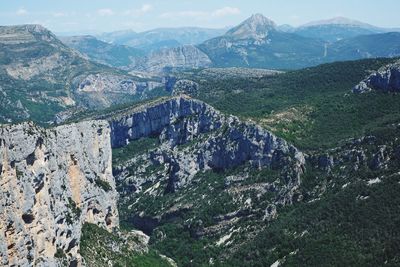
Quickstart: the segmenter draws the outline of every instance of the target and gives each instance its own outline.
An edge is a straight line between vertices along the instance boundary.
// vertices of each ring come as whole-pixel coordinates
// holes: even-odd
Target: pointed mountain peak
[[[227,34],[228,35],[242,39],[247,38],[260,38],[267,36],[268,32],[276,29],[277,25],[271,20],[267,18],[261,14],[255,14],[237,26],[228,31]]]
[[[266,24],[271,25],[275,25],[275,23],[274,22],[263,15],[259,13],[255,14],[254,14],[244,22],[251,23],[253,23],[261,25],[265,25]]]

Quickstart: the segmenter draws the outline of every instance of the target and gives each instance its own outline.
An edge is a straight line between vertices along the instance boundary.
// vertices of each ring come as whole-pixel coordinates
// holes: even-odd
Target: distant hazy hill
[[[210,57],[214,66],[225,67],[242,67],[288,69],[294,69],[311,66],[323,63],[344,60],[380,57],[392,57],[400,55],[398,47],[400,40],[400,33],[385,33],[377,34],[377,32],[384,32],[386,30],[363,23],[342,18],[320,22],[312,23],[296,29],[286,26],[278,26],[273,22],[262,15],[256,14],[222,36],[214,38],[203,43],[198,47]]]
[[[85,37],[77,37],[72,41],[66,43],[95,60],[126,69],[158,73],[173,69],[213,67],[237,67],[279,69],[298,69],[336,61],[381,57],[394,57],[400,55],[398,47],[400,40],[400,34],[387,32],[396,29],[384,29],[361,22],[340,17],[322,21],[312,22],[297,28],[286,25],[277,26],[274,22],[260,14],[256,14],[229,30],[215,30],[196,28],[158,29],[142,33],[127,31],[104,34],[99,37],[107,43]],[[143,50],[144,54],[126,47],[117,44],[127,45]]]
[[[199,44],[207,40],[225,33],[227,29],[213,29],[190,27],[184,27],[180,28],[161,28],[139,33],[132,31],[121,31],[101,34],[97,37],[102,40],[113,43],[127,45],[147,51],[152,51],[164,48],[172,48],[184,45],[192,45]]]
[[[326,41],[333,42],[344,39],[349,38],[355,37],[360,35],[364,35],[399,31],[399,29],[382,28],[375,26],[362,22],[342,17],[336,17],[331,19],[311,22],[294,29],[293,32],[306,37],[322,39]]]
[[[70,37],[60,37],[61,41],[67,45],[79,51],[87,56],[91,59],[103,64],[116,67],[120,67],[132,65],[134,64],[137,58],[143,56],[144,52],[138,49],[123,45],[118,45],[107,43],[97,39],[92,36],[72,36]]]
[[[368,35],[363,35],[343,40],[336,42],[329,46],[327,57],[330,61],[347,60],[366,58],[389,57],[395,57],[400,55],[400,32],[391,32],[387,33]]]
[[[276,24],[258,13],[232,29],[222,36],[206,41],[198,47],[209,55],[215,66],[225,67],[240,66],[278,68],[299,68],[316,64],[320,61],[324,54],[324,42],[316,39],[306,38],[295,34],[278,31]]]

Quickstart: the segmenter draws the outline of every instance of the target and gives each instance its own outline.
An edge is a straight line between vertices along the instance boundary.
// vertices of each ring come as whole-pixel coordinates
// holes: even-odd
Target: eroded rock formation
[[[38,127],[31,123],[25,123],[0,127],[0,235],[0,266],[56,266],[61,260],[68,262],[74,266],[80,265],[81,259],[79,252],[81,229],[83,223],[87,222],[99,225],[111,231],[119,222],[116,205],[117,195],[112,174],[111,160],[110,129],[106,121],[89,121],[81,123],[63,126],[52,129],[45,129]]]
[[[234,116],[226,116],[201,101],[191,99],[184,97],[176,97],[166,101],[124,113],[111,119],[112,137],[112,147],[120,147],[143,137],[158,136],[160,144],[159,148],[149,153],[148,160],[154,164],[169,166],[167,172],[169,190],[173,191],[187,185],[198,172],[208,170],[222,170],[236,167],[247,162],[256,168],[269,167],[276,169],[283,170],[287,178],[287,192],[294,190],[300,183],[300,175],[303,171],[304,157],[302,153],[285,141],[256,125],[242,122]],[[131,177],[132,182],[139,183],[144,182],[138,177]],[[178,149],[177,146],[188,145],[183,149]],[[290,197],[283,202],[291,202]]]
[[[353,93],[363,93],[368,92],[373,90],[385,92],[400,92],[400,61],[396,62],[398,63],[391,64],[384,67],[375,72],[368,77],[353,88]]]

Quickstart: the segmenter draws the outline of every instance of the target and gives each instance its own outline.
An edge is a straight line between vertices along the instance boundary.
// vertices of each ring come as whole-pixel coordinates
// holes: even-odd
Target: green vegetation
[[[69,211],[66,215],[66,220],[68,224],[73,224],[80,216],[82,211],[81,210],[77,205],[73,199],[69,197],[68,200],[67,207],[69,210]]]
[[[227,114],[233,114],[246,119],[251,119],[272,130],[276,134],[285,138],[303,150],[309,150],[334,147],[341,141],[348,138],[362,136],[382,124],[400,120],[400,95],[373,93],[362,95],[351,94],[352,87],[357,84],[373,70],[394,61],[394,59],[370,59],[366,60],[343,62],[339,62],[301,70],[288,72],[284,74],[258,79],[240,79],[218,80],[196,75],[187,77],[193,79],[200,84],[199,98]],[[278,119],[292,112],[295,116],[284,120]]]
[[[398,192],[400,188],[400,175],[386,177],[384,182],[373,186],[367,186],[364,181],[357,182],[334,194],[328,193],[321,200],[311,203],[302,203],[280,210],[278,218],[270,223],[256,238],[231,255],[229,259],[220,264],[226,266],[269,266],[278,260],[284,263],[283,266],[341,266],[380,266],[384,264],[391,266],[398,266],[400,262],[398,247],[400,243],[400,229],[396,226],[400,220],[400,213],[398,207],[400,203],[400,198]],[[356,179],[363,174],[358,172]],[[360,199],[361,195],[365,199]]]
[[[147,138],[142,138],[138,140],[135,140],[131,142],[126,146],[119,148],[113,149],[113,165],[115,166],[123,163],[132,158],[132,155],[138,155],[153,149],[159,144],[159,141],[157,137],[145,137]]]
[[[57,249],[56,253],[54,255],[55,258],[59,258],[60,259],[66,258],[66,256],[63,250],[61,249]]]
[[[145,244],[141,244],[140,241],[126,233],[121,233],[127,237],[126,240],[122,238],[118,235],[107,231],[95,225],[86,223],[82,229],[82,233],[80,250],[81,254],[89,266],[94,266],[98,267],[103,266],[109,266],[107,262],[111,262],[113,266],[159,267],[170,266],[167,261],[159,256],[155,251],[151,250],[148,252],[139,252],[139,250],[145,250]]]
[[[101,179],[102,178],[97,178],[95,181],[96,185],[106,192],[111,191],[112,189],[111,185],[106,181]]]
[[[262,221],[263,211],[276,197],[275,193],[267,192],[259,196],[259,191],[250,188],[264,188],[263,183],[272,183],[279,177],[279,173],[268,169],[257,170],[244,166],[237,169],[218,173],[210,171],[198,174],[191,185],[173,193],[152,195],[143,193],[136,196],[140,199],[133,209],[128,209],[129,203],[120,207],[122,222],[131,222],[129,215],[141,212],[148,216],[161,218],[151,237],[152,246],[164,254],[172,258],[181,266],[206,266],[212,258],[215,266],[269,266],[278,260],[285,266],[378,266],[385,262],[391,266],[398,266],[400,259],[396,249],[400,241],[400,232],[395,226],[400,220],[400,213],[396,207],[400,205],[400,198],[397,193],[400,189],[399,158],[390,163],[387,169],[374,171],[365,166],[355,171],[351,163],[343,163],[334,168],[330,174],[308,165],[306,174],[302,176],[300,191],[304,200],[288,206],[278,206],[278,218],[271,221]],[[376,139],[373,144],[367,142],[361,146],[369,158],[383,144],[390,148],[400,147],[400,140],[396,139],[400,132],[400,127],[389,126],[376,129],[373,133]],[[243,202],[237,200],[239,196],[243,201],[252,198],[252,217],[242,216],[233,226],[218,218],[242,208]],[[232,227],[246,230],[231,236],[231,245],[219,246],[215,242]],[[372,180],[380,176],[383,182],[367,186],[367,181]],[[243,177],[238,180],[226,181],[229,176]],[[249,177],[241,175],[244,169],[248,169]],[[325,187],[326,191],[320,196],[320,191],[313,191]],[[342,149],[352,149],[347,145]],[[250,189],[242,190],[249,185]]]
[[[152,247],[176,261],[179,266],[203,266],[208,263],[210,258],[217,258],[224,253],[224,248],[215,245],[221,234],[228,230],[231,226],[225,223],[224,216],[240,210],[245,199],[252,198],[255,209],[264,207],[275,198],[275,194],[265,194],[257,198],[257,190],[263,190],[263,183],[274,181],[280,177],[278,173],[268,169],[252,170],[249,177],[242,174],[243,168],[241,167],[224,172],[218,172],[209,171],[197,174],[189,187],[180,189],[174,192],[168,193],[163,193],[166,183],[162,181],[156,187],[157,181],[144,187],[141,192],[131,198],[125,196],[119,206],[120,221],[124,228],[128,229],[139,227],[151,234]],[[135,215],[140,213],[147,218],[160,218],[154,227],[143,229],[143,225],[135,225]],[[263,215],[262,211],[250,220],[256,224]],[[245,215],[238,223],[244,226],[249,225]],[[240,180],[227,182],[228,176],[238,176]],[[236,187],[240,187],[244,190],[236,192]],[[147,192],[149,188],[154,188],[152,193]],[[239,196],[244,199],[238,201]],[[255,186],[248,189],[247,186]]]
[[[196,175],[189,187],[166,193],[162,191],[168,181],[162,181],[157,190],[150,194],[144,192],[156,183],[146,185],[142,192],[120,205],[121,222],[127,227],[136,227],[133,216],[142,212],[149,218],[158,218],[156,226],[151,231],[151,246],[173,259],[181,266],[208,266],[212,260],[215,266],[269,266],[279,260],[283,266],[379,266],[385,264],[395,266],[400,264],[397,248],[400,244],[400,232],[396,227],[400,219],[398,190],[400,190],[399,159],[394,157],[386,169],[373,170],[368,167],[373,156],[383,144],[392,152],[399,148],[400,95],[375,92],[361,95],[352,94],[350,90],[371,71],[393,60],[376,59],[353,62],[341,62],[287,73],[262,79],[208,80],[199,73],[190,74],[200,85],[200,98],[226,113],[232,113],[246,119],[251,119],[290,141],[311,155],[319,155],[328,152],[335,155],[354,148],[347,139],[367,135],[376,136],[374,143],[364,143],[355,149],[362,149],[369,160],[358,169],[354,169],[354,162],[337,162],[330,173],[317,168],[309,161],[299,189],[300,201],[288,206],[277,205],[278,217],[273,220],[263,220],[266,208],[276,200],[277,194],[272,191],[262,191],[266,183],[279,183],[280,173],[268,169],[256,170],[246,166],[224,172],[207,171]],[[229,214],[239,210],[243,213],[234,224],[229,224]],[[220,246],[216,242],[231,232],[230,241]],[[251,198],[251,210],[247,218],[244,202]],[[378,177],[383,180],[379,183],[368,186],[367,182]],[[237,180],[227,181],[228,176],[242,177]],[[196,143],[192,142],[177,149],[183,149]],[[132,150],[127,155],[138,155]],[[141,149],[139,155],[147,150]]]

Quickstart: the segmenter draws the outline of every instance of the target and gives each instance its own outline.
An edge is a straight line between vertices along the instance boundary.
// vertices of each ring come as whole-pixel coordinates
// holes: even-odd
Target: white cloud
[[[171,19],[181,17],[185,18],[188,17],[196,19],[209,19],[214,17],[220,17],[240,14],[241,12],[239,8],[231,7],[224,7],[222,8],[210,11],[197,11],[189,10],[177,12],[170,12],[164,13],[159,16],[162,18]]]
[[[67,17],[68,15],[68,14],[61,12],[56,12],[52,14],[52,16],[57,18],[62,17]]]
[[[151,11],[153,7],[152,6],[148,4],[144,4],[141,8],[140,11],[144,13],[146,13],[150,11],[150,9]]]
[[[125,10],[127,11],[123,12],[123,15],[129,16],[132,15],[141,15],[147,13],[153,9],[153,6],[149,4],[144,4],[139,9],[135,9]]]
[[[17,16],[23,16],[28,14],[28,12],[25,8],[21,8],[17,10],[16,13]]]
[[[103,8],[105,9],[99,9],[97,10],[97,14],[101,16],[110,16],[114,15],[114,11],[113,10],[108,8]]]
[[[237,15],[241,13],[240,9],[239,8],[231,7],[223,7],[223,8],[213,11],[212,15],[218,17],[220,17],[232,15]]]

